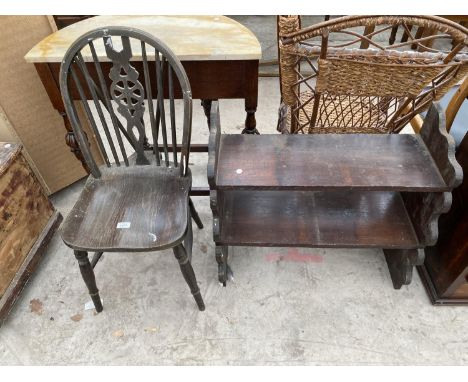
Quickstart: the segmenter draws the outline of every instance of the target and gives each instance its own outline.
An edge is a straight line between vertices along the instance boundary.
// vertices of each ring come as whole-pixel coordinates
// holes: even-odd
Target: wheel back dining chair
[[[192,241],[191,216],[201,229],[203,226],[189,197],[192,181],[189,162],[192,110],[191,89],[185,72],[179,60],[165,44],[145,32],[123,27],[107,27],[88,32],[72,44],[62,62],[60,74],[60,87],[67,114],[90,173],[82,192],[62,227],[62,239],[74,252],[83,278],[98,312],[103,310],[93,269],[103,252],[131,252],[156,251],[172,248],[181,270],[200,310],[204,310],[204,305],[191,263]],[[99,166],[100,158],[92,152],[83,128],[85,123],[89,123],[104,164]],[[176,107],[174,98],[177,94],[183,98],[182,127],[176,128]],[[182,132],[180,156],[177,151],[177,130]],[[84,114],[78,113],[74,100],[81,100]],[[91,263],[88,257],[89,250],[96,252]],[[152,135],[152,148],[147,137]],[[149,117],[149,123],[144,124],[144,119]],[[166,114],[171,116],[166,124]],[[166,92],[169,100],[163,100]]]
[[[468,57],[467,53],[468,29],[451,21],[434,16],[344,16],[303,28],[299,16],[278,16],[278,49],[280,68],[280,83],[282,100],[279,112],[278,130],[283,133],[397,133],[418,114],[428,109],[432,101],[440,99],[445,93],[468,73]],[[423,27],[426,32],[423,36],[412,35],[411,26]]]

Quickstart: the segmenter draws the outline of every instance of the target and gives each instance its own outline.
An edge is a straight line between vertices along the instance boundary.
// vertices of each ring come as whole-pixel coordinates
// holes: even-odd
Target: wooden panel
[[[0,270],[0,297],[4,294],[40,234],[54,212],[53,207],[45,195],[36,178],[22,155],[18,153],[18,146],[12,149],[7,149],[7,154],[0,156],[4,162],[0,165],[1,170],[0,177]]]
[[[436,243],[438,235],[437,223],[440,215],[449,211],[451,203],[451,196],[450,192],[440,193],[403,192],[401,194],[407,211],[419,240],[425,246],[433,245]]]
[[[145,251],[168,248],[180,241],[187,230],[187,217],[188,195],[191,183],[191,175],[183,178],[179,176],[179,168],[158,167],[153,164],[149,166],[100,168],[102,176],[99,180],[90,176],[81,195],[63,225],[62,237],[66,244],[75,249],[103,251]],[[128,223],[128,227],[124,224],[118,227],[118,223]]]
[[[381,190],[430,191],[440,191],[448,189],[424,143],[418,135],[376,135],[354,134],[345,135],[331,134],[315,134],[313,135],[222,135],[221,143],[216,185],[220,189],[236,188],[251,189],[259,188],[266,189],[295,189],[312,190],[345,188]]]
[[[421,131],[420,137],[424,142],[446,184],[451,188],[455,187],[461,183],[462,177],[462,170],[455,158],[455,144],[453,139],[447,132],[445,128],[445,119],[444,112],[440,105],[435,102],[430,108],[425,118]],[[420,242],[426,245],[434,245],[437,240],[437,222],[440,215],[447,212],[450,208],[452,198],[449,192],[429,193],[412,192],[410,193],[404,192],[402,195],[406,208],[412,221]]]
[[[424,265],[418,269],[431,300],[435,304],[468,304],[468,203],[468,133],[466,133],[457,150],[456,158],[462,167],[464,176],[462,184],[452,191],[452,206],[449,212],[440,216],[438,223],[439,236],[436,245],[425,249],[426,257]]]
[[[224,212],[221,223],[221,232],[219,244],[232,245],[325,247],[371,247],[394,248],[418,248],[418,242],[399,193],[387,192],[369,192],[343,191],[311,192],[293,191],[289,192],[267,191],[230,191],[217,191],[224,196]]]
[[[439,103],[434,103],[429,109],[423,123],[420,135],[432,157],[438,169],[446,184],[452,189],[460,185],[462,181],[463,174],[461,166],[457,162],[455,158],[455,142],[453,138],[447,131],[446,126],[445,113],[442,107]]]
[[[22,263],[8,287],[0,299],[0,326],[3,321],[20,295],[21,292],[39,264],[46,250],[49,243],[61,222],[62,220],[62,216],[59,212],[55,211],[49,220]]]
[[[52,32],[46,16],[0,16],[0,23],[2,27],[2,37],[0,41],[0,49],[2,56],[0,63],[0,80],[2,84],[2,90],[0,94],[0,103],[13,127],[51,192],[54,192],[72,183],[86,175],[80,164],[64,143],[65,131],[63,127],[63,119],[53,107],[33,65],[24,62],[24,54],[39,40]]]

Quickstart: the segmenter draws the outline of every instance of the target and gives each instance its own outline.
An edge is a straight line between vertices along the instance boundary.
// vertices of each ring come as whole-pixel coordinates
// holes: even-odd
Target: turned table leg
[[[64,124],[67,131],[65,136],[65,140],[66,144],[70,147],[70,150],[81,163],[85,171],[89,174],[90,170],[86,162],[80,149],[69,120],[67,114],[63,111],[59,111],[60,115],[64,118]],[[87,140],[87,134],[83,131],[84,136]]]
[[[214,100],[202,99],[201,102],[201,106],[203,107],[205,116],[206,116],[207,120],[208,128],[210,128],[210,113],[212,102]]]
[[[242,132],[242,134],[254,134],[258,135],[259,133],[257,129],[256,128],[256,123],[255,114],[257,107],[257,101],[256,99],[252,99],[246,98],[245,101],[245,110],[247,114],[246,117],[245,123],[245,127]]]
[[[245,103],[245,110],[247,114],[245,122],[245,127],[242,132],[242,134],[260,134],[256,128],[256,124],[255,113],[257,109],[258,97],[258,60],[246,62],[245,82],[244,86],[246,90]]]

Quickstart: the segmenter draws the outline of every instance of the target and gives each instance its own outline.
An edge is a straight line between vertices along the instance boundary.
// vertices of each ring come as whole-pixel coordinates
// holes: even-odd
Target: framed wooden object
[[[0,282],[0,324],[5,318],[21,292],[29,278],[36,268],[52,236],[60,224],[62,217],[54,208],[21,152],[23,147],[19,144],[7,143],[0,143]]]
[[[457,149],[456,157],[463,169],[464,175],[463,183],[452,192],[452,207],[448,213],[440,217],[439,224],[439,238],[437,244],[425,249],[425,263],[417,268],[433,305],[468,305],[468,178],[468,132]]]
[[[62,29],[48,36],[34,46],[25,56],[26,62],[33,63],[53,106],[63,118],[64,125],[67,132],[65,142],[82,164],[85,170],[89,173],[66,114],[58,85],[60,65],[69,46],[80,36],[93,29],[115,25],[138,28],[164,41],[175,53],[181,61],[190,83],[193,98],[201,101],[206,116],[208,117],[212,100],[222,99],[243,99],[246,113],[244,134],[257,134],[255,115],[258,99],[258,66],[261,55],[261,47],[255,35],[245,27],[232,19],[222,16],[97,16],[82,20]],[[131,62],[141,71],[141,56],[136,49]],[[208,195],[209,190],[205,188],[193,188],[190,195]],[[155,72],[154,60],[149,62],[151,74]],[[206,145],[197,147],[202,153],[207,151]],[[97,83],[95,73],[90,66],[90,74]],[[71,94],[75,100],[80,99],[76,91]],[[102,50],[97,52],[99,59],[104,58]],[[180,93],[176,88],[174,96],[180,99]]]
[[[314,247],[351,248],[375,247],[383,249],[394,287],[398,289],[411,282],[413,267],[424,262],[424,248],[435,244],[437,237],[437,222],[441,214],[448,211],[451,202],[450,191],[461,183],[461,168],[454,159],[454,139],[446,132],[444,114],[439,105],[431,106],[419,135],[346,134],[266,135],[253,136],[221,134],[217,104],[211,111],[208,174],[219,281],[225,285],[229,271],[227,263],[228,246]]]

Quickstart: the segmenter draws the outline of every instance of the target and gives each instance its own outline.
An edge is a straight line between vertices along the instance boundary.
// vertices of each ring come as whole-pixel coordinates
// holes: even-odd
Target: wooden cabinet
[[[448,213],[439,218],[439,238],[437,244],[425,249],[425,263],[417,269],[433,304],[438,305],[468,304],[468,133],[466,133],[457,150],[456,157],[463,169],[464,175],[463,183],[452,192],[452,207]]]
[[[8,313],[35,268],[49,241],[59,224],[62,218],[49,201],[43,189],[22,154],[22,146],[17,144],[0,142],[0,323]]]
[[[228,135],[220,133],[218,106],[214,105],[211,112],[208,174],[219,281],[225,285],[229,271],[227,264],[228,246],[331,247],[353,248],[374,247],[383,249],[395,290],[411,282],[413,266],[423,264],[424,248],[435,244],[437,237],[437,222],[440,215],[450,208],[452,189],[461,183],[462,172],[454,157],[455,145],[452,137],[446,132],[444,113],[440,106],[432,106],[426,117],[420,134],[321,134],[299,135]]]

